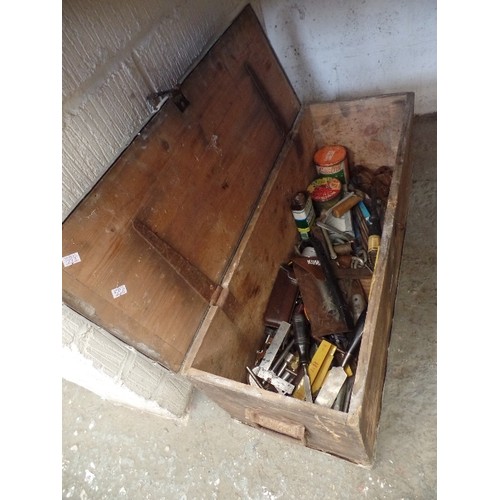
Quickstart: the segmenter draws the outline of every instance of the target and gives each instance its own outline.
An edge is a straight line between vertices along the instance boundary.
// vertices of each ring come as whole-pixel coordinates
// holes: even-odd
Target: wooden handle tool
[[[345,197],[335,205],[333,206],[331,211],[333,216],[337,217],[337,218],[341,217],[361,201],[364,199],[355,193],[351,192]]]

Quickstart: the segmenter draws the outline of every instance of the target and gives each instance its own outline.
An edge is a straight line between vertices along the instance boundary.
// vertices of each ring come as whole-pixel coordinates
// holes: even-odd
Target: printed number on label
[[[127,293],[127,290],[125,285],[121,285],[121,286],[111,290],[112,295],[115,299]]]
[[[81,259],[78,252],[73,253],[62,258],[62,260],[64,267],[68,267],[74,264],[81,262]]]

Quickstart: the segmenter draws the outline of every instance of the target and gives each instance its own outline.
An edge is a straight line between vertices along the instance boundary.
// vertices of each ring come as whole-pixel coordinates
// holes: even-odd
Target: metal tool
[[[249,377],[248,380],[249,385],[251,385],[257,387],[261,389],[265,389],[264,388],[260,381],[249,367],[246,367]]]
[[[260,363],[259,367],[264,370],[269,370],[291,326],[291,324],[284,321],[282,321],[263,357],[262,361]]]
[[[340,313],[341,318],[345,323],[350,332],[353,328],[353,322],[351,314],[345,301],[341,290],[330,266],[330,263],[327,256],[321,241],[316,238],[315,236],[311,235],[310,240],[315,250],[322,269],[326,279],[327,286],[332,298]]]
[[[356,269],[361,268],[365,266],[365,261],[360,257],[356,256],[352,256],[351,261],[351,268]]]
[[[288,381],[288,375],[296,376],[296,373],[291,369],[291,365],[292,361],[295,357],[293,353],[287,353],[286,358],[282,361],[281,365],[277,365],[277,369],[272,371],[276,373],[278,377],[281,377]]]
[[[295,389],[294,385],[289,382],[283,378],[279,377],[272,371],[264,369],[258,366],[251,369],[255,375],[271,385],[281,394],[286,395],[291,395]]]
[[[334,249],[332,243],[328,234],[326,230],[322,227],[321,226],[321,230],[329,251],[330,257],[333,260],[337,259],[337,254]]]
[[[364,329],[366,317],[366,308],[357,320],[353,339],[349,348],[345,354],[340,366],[334,367],[331,368],[315,401],[316,404],[331,408],[337,397],[339,392],[347,378],[345,368],[355,349],[358,345],[361,339]]]
[[[303,378],[306,401],[313,403],[312,395],[311,384],[308,372],[309,358],[309,352],[310,340],[309,335],[306,329],[306,319],[303,310],[303,306],[295,311],[292,318],[294,336],[298,349],[300,362],[303,368],[304,374]]]
[[[355,269],[364,268],[367,264],[368,260],[368,256],[367,251],[363,248],[361,232],[360,233],[359,223],[356,214],[354,213],[352,218],[353,228],[355,238],[352,245],[353,246],[354,256],[351,262],[351,267]]]
[[[371,212],[369,220],[368,252],[368,258],[373,269],[374,269],[377,258],[380,245],[382,231],[380,219],[377,206],[377,199],[375,195],[375,190],[372,189],[371,208]]]
[[[285,348],[285,352],[281,354],[277,360],[275,359],[292,325],[282,320],[279,327],[266,350],[259,364],[250,370],[248,369],[250,377],[249,382],[252,381],[251,385],[257,385],[258,387],[265,388],[263,384],[258,381],[259,378],[265,383],[272,385],[280,394],[291,395],[295,387],[283,377],[279,377],[274,371],[281,363],[282,358],[286,356],[287,352],[291,347],[291,343]]]
[[[352,235],[346,232],[344,232],[324,222],[320,221],[316,221],[316,225],[321,228],[325,230],[334,234],[336,239],[339,239],[346,242],[351,242],[353,239]]]
[[[333,409],[338,411],[347,412],[349,407],[351,394],[352,394],[352,390],[354,382],[354,377],[348,377],[342,386],[336,399],[333,405]]]
[[[288,361],[288,358],[289,352],[293,346],[295,342],[293,338],[290,341],[285,347],[277,360],[273,362],[271,366],[271,370],[276,373],[277,373],[278,377],[280,375],[279,370],[287,363],[284,361]]]
[[[350,304],[352,309],[353,315],[353,319],[356,323],[359,319],[359,318],[367,306],[367,302],[365,299],[364,293],[360,289],[359,293],[353,293],[350,299]]]

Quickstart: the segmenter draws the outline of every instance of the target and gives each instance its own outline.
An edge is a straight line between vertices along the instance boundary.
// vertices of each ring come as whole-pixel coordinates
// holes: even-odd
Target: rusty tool
[[[325,380],[321,389],[316,398],[315,403],[319,405],[331,408],[335,401],[343,385],[347,378],[347,374],[345,370],[347,363],[358,345],[361,339],[364,329],[366,314],[366,308],[359,318],[356,324],[353,339],[344,357],[340,366],[334,367],[331,368]]]
[[[342,321],[344,321],[349,331],[353,329],[353,322],[351,314],[343,296],[342,292],[338,284],[323,246],[320,240],[313,235],[311,235],[310,240],[316,252],[316,254],[326,279],[326,284],[329,292],[334,303],[338,309]]]
[[[297,308],[293,315],[292,320],[295,341],[298,349],[300,364],[302,365],[304,374],[303,377],[306,401],[313,403],[312,394],[311,383],[308,372],[310,339],[309,335],[306,328],[306,318],[303,311],[303,306],[301,303]]]
[[[337,259],[337,254],[334,249],[332,243],[328,234],[326,230],[322,227],[321,226],[321,230],[327,246],[330,257],[333,260]]]

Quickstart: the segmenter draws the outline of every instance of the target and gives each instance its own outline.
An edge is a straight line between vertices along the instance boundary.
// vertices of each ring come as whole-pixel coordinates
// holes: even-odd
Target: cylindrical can
[[[343,184],[348,184],[349,178],[347,152],[346,148],[340,145],[327,145],[316,151],[314,155],[314,161],[318,175],[338,178]]]
[[[301,239],[305,240],[309,239],[309,234],[315,219],[315,214],[313,205],[310,197],[304,192],[299,192],[293,198],[291,207],[293,216]]]
[[[319,177],[309,184],[307,190],[311,198],[317,214],[319,216],[321,212],[330,208],[340,199],[342,191],[342,185],[339,179],[332,177]]]

